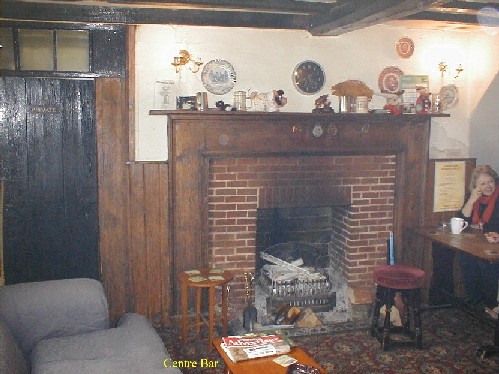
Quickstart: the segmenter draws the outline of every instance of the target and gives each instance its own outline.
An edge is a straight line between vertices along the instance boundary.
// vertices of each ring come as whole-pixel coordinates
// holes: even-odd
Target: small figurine
[[[331,107],[331,102],[328,98],[328,94],[321,95],[321,96],[315,100],[315,109],[312,110],[313,113],[317,113],[330,112],[334,113],[334,111]]]
[[[422,87],[416,87],[416,91],[419,93],[419,97],[416,100],[416,113],[421,114],[426,114],[430,112],[431,106],[431,102],[429,98],[431,94],[426,88]]]
[[[221,111],[225,111],[229,106],[230,108],[230,104],[226,104],[221,100],[215,103],[216,108]]]
[[[277,112],[281,108],[287,103],[287,98],[284,97],[284,90],[275,90],[265,93],[260,93],[254,92],[250,94],[250,98],[252,102],[251,111]]]
[[[390,111],[391,114],[399,115],[403,113],[402,96],[402,95],[404,91],[399,91],[401,92],[391,93],[387,93],[375,94],[382,96],[386,98],[386,103],[383,108],[384,109]]]

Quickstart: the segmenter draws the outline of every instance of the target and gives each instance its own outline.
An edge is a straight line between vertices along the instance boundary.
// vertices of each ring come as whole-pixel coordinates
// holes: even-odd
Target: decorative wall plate
[[[443,104],[443,109],[448,109],[453,108],[457,105],[458,99],[458,87],[453,84],[452,84],[441,87],[439,94],[441,101]]]
[[[408,37],[401,37],[396,44],[396,50],[398,55],[403,58],[410,58],[412,55],[414,51],[414,44],[412,40]]]
[[[325,83],[325,73],[321,65],[313,61],[307,60],[298,64],[293,71],[292,78],[293,83],[296,89],[301,93],[307,95],[315,94],[319,92],[323,87]]]
[[[392,66],[387,66],[380,74],[378,80],[378,85],[382,93],[396,93],[400,91],[400,77],[405,74],[398,67]]]
[[[205,65],[201,74],[201,79],[205,88],[211,93],[218,95],[222,95],[233,89],[236,81],[236,74],[234,69],[230,63],[224,60],[218,59],[210,61]]]

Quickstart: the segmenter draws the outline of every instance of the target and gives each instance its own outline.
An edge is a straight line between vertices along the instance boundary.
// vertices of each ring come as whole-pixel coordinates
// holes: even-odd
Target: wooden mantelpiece
[[[152,115],[168,115],[169,169],[170,194],[169,198],[173,280],[175,285],[177,275],[187,269],[208,266],[208,213],[207,198],[209,161],[213,158],[289,156],[344,155],[396,155],[396,173],[394,227],[397,248],[402,248],[404,226],[413,227],[420,226],[424,217],[425,188],[431,116],[427,115],[346,114],[267,113],[241,112],[151,111]],[[407,263],[403,251],[399,251],[397,257],[398,263]],[[173,300],[178,301],[178,287],[174,286],[175,296]]]

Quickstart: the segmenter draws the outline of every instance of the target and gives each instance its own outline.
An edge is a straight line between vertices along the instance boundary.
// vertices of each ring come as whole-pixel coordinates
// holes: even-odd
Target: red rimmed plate
[[[400,77],[405,74],[398,67],[392,66],[387,66],[380,74],[378,80],[378,85],[382,93],[396,93],[400,91]]]
[[[414,52],[414,42],[408,37],[401,37],[396,44],[396,50],[398,55],[403,58],[410,58]]]

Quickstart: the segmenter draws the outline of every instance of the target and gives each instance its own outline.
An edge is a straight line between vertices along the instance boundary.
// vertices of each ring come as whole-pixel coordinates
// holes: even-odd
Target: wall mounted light
[[[450,71],[450,68],[448,64],[442,61],[438,63],[438,67],[441,74],[442,79],[443,78],[445,72]],[[454,78],[458,78],[461,73],[462,71],[463,73],[464,69],[462,66],[462,64],[459,64],[455,69],[456,73],[454,77]]]
[[[448,70],[448,66],[445,62],[441,61],[438,65],[440,73],[441,73],[441,77],[443,78],[444,77],[444,73]]]
[[[456,74],[454,77],[454,78],[458,78],[458,77],[463,70],[464,72],[464,69],[460,63],[456,69],[455,68]]]
[[[174,57],[172,64],[175,68],[176,73],[179,73],[181,67],[190,64],[189,69],[194,73],[198,72],[200,68],[201,65],[203,65],[203,62],[199,59],[194,60],[191,55],[187,50],[180,50],[179,55]]]

